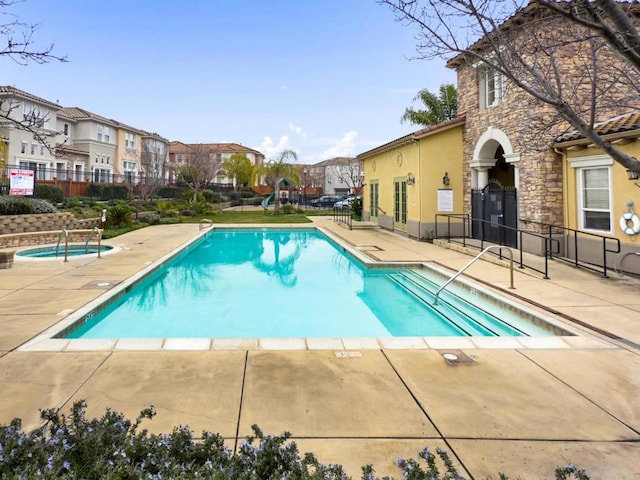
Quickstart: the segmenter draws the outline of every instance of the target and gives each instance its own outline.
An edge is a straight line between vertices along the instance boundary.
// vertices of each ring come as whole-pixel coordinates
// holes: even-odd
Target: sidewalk
[[[164,225],[140,230],[109,241],[122,251],[96,259],[46,263],[16,261],[12,269],[0,270],[0,423],[5,424],[18,415],[27,429],[38,425],[38,409],[55,407],[67,410],[75,399],[88,398],[90,415],[101,415],[106,405],[133,417],[151,403],[157,406],[158,416],[146,426],[153,432],[167,431],[178,424],[187,424],[199,435],[203,429],[221,433],[232,448],[248,434],[254,422],[267,433],[291,432],[301,451],[313,451],[325,463],[343,463],[351,476],[359,478],[359,466],[373,462],[377,475],[399,475],[395,459],[413,457],[425,446],[446,449],[465,476],[478,479],[503,472],[511,478],[552,478],[555,466],[571,462],[587,470],[592,479],[631,479],[640,477],[640,349],[640,286],[631,280],[606,279],[563,265],[554,265],[551,281],[517,270],[514,293],[560,313],[582,335],[532,342],[503,339],[443,339],[442,348],[397,349],[391,341],[386,347],[354,348],[355,344],[307,345],[307,350],[286,350],[281,343],[242,346],[242,342],[215,343],[189,351],[179,350],[181,342],[166,342],[153,351],[144,351],[138,342],[122,342],[115,348],[80,351],[23,351],[18,348],[47,328],[198,234],[198,225]],[[323,216],[313,220],[367,256],[383,261],[434,261],[456,271],[470,260],[469,256],[379,230],[345,230]],[[482,260],[471,267],[468,276],[508,292],[508,270]],[[441,355],[452,350],[474,361],[466,365],[450,366]],[[605,336],[580,324],[603,330]]]

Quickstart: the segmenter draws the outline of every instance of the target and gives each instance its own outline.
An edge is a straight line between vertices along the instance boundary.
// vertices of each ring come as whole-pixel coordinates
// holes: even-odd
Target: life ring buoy
[[[632,235],[637,235],[640,231],[640,218],[634,213],[626,213],[621,216],[619,224],[621,229],[625,234]],[[632,222],[630,227],[629,222]]]

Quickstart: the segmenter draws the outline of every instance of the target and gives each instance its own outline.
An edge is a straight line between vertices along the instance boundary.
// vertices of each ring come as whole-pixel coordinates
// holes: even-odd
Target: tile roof
[[[108,124],[112,126],[118,126],[118,122],[111,120],[78,107],[68,107],[64,108],[61,108],[57,113],[58,116],[70,119],[71,120],[96,120],[102,123]]]
[[[237,143],[206,143],[188,144],[178,141],[170,141],[170,153],[176,153],[183,152],[192,147],[199,147],[204,148],[210,152],[215,153],[236,153],[240,152],[251,153],[264,157],[263,153],[254,149],[249,148]]]
[[[594,124],[594,128],[597,133],[602,136],[618,134],[626,132],[639,130],[638,135],[640,137],[640,109],[632,112],[614,117],[598,123]],[[565,142],[581,140],[587,140],[583,134],[576,130],[573,130],[556,137],[555,144],[561,144]]]
[[[60,108],[60,106],[56,103],[34,95],[16,88],[12,86],[0,86],[0,95],[13,95],[17,96],[42,103],[47,105],[53,108]]]

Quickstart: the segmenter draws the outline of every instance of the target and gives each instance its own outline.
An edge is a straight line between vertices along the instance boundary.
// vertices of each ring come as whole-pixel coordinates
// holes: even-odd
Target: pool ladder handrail
[[[211,219],[206,218],[202,218],[199,224],[199,231],[203,230],[206,227],[202,225],[206,223],[207,225],[206,229],[207,228],[211,228],[213,223]]]
[[[68,230],[64,229],[60,232],[59,236],[58,241],[56,245],[55,254],[56,258],[58,255],[59,247],[63,237],[64,237],[65,241],[64,246],[64,262],[67,262],[68,250],[68,239],[69,235]]]
[[[97,227],[94,227],[89,234],[85,242],[85,254],[88,253],[88,245],[90,241],[96,233],[98,234],[97,241],[97,257],[101,259],[101,240],[102,230]]]
[[[474,263],[478,260],[486,253],[491,250],[495,249],[499,249],[501,254],[503,249],[507,250],[509,254],[510,267],[510,289],[515,289],[514,285],[513,262],[513,250],[509,247],[496,245],[492,245],[485,248],[479,253],[469,262],[464,266],[453,276],[444,284],[436,291],[433,305],[437,305],[438,303],[439,294],[451,283],[459,276],[468,268]]]

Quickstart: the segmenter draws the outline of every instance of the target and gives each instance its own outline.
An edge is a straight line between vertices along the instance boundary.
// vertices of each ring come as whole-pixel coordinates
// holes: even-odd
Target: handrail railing
[[[578,245],[578,236],[586,236],[602,240],[602,273],[605,278],[608,278],[607,271],[608,267],[607,262],[607,253],[621,253],[621,243],[619,239],[599,234],[574,229],[567,227],[529,220],[521,219],[520,221],[525,224],[531,224],[540,226],[548,230],[548,238],[551,238],[554,232],[567,235],[572,233],[573,239],[573,261],[567,262],[573,264],[577,268],[582,267],[600,273],[600,270],[584,263],[580,263]],[[549,251],[549,258],[553,258],[553,253]],[[613,248],[607,247],[613,242]],[[562,260],[569,261],[561,257],[557,257]]]
[[[97,238],[97,257],[101,259],[101,240],[102,230],[97,227],[94,227],[89,233],[85,242],[85,254],[89,253],[89,243],[95,234],[97,233],[98,237]]]
[[[58,255],[59,247],[63,237],[64,237],[65,241],[64,246],[64,262],[67,262],[68,250],[68,239],[69,235],[67,230],[63,229],[60,233],[58,239],[58,241],[56,245],[55,254],[56,258]]]
[[[352,227],[352,214],[350,206],[345,206],[341,207],[333,207],[333,221],[337,223],[341,223],[347,226],[351,231]]]
[[[213,223],[211,219],[206,218],[202,218],[199,224],[199,231],[203,230],[205,228],[211,228]]]
[[[500,249],[500,254],[502,251],[502,249],[506,249],[509,253],[510,265],[510,289],[515,289],[514,285],[513,266],[513,252],[511,248],[504,246],[493,245],[485,248],[469,262],[436,291],[433,304],[437,306],[439,296],[442,291],[459,276],[468,268],[474,263],[481,258],[484,254],[493,249]]]
[[[465,247],[479,248],[482,251],[485,247],[485,243],[493,244],[498,243],[502,246],[511,246],[504,243],[504,231],[512,231],[517,235],[518,241],[517,240],[519,255],[519,269],[527,268],[542,274],[544,279],[549,279],[548,270],[549,272],[548,259],[552,257],[553,251],[557,254],[560,252],[560,243],[558,239],[551,238],[544,234],[528,231],[505,225],[497,225],[501,230],[502,234],[497,242],[486,240],[484,233],[484,228],[479,228],[480,238],[473,238],[470,226],[471,222],[481,225],[489,225],[496,228],[496,224],[488,220],[473,218],[468,214],[435,214],[436,221],[434,238],[442,238],[438,231],[439,217],[443,217],[447,218],[447,233],[446,238],[448,243],[458,243]],[[524,235],[539,239],[544,243],[544,269],[538,268],[530,263],[525,263],[525,256],[523,239]],[[458,240],[458,235],[451,234],[451,219],[456,220],[462,220],[462,239]],[[472,238],[480,242],[479,246],[467,241]],[[502,254],[500,253],[498,258],[502,259]]]

